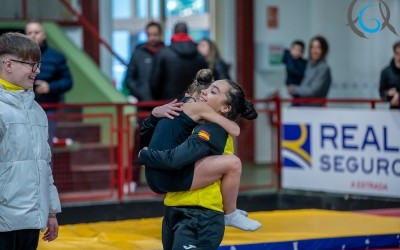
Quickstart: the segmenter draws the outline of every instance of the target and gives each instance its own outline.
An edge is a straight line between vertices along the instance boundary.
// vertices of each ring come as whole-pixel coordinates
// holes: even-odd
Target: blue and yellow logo
[[[305,169],[306,168],[311,168],[311,147],[310,124],[283,124],[283,138],[282,147],[283,165],[284,167],[299,168]]]

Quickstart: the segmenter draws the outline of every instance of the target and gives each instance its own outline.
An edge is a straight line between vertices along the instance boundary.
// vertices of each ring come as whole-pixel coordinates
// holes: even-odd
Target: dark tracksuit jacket
[[[184,191],[190,190],[193,178],[195,162],[206,156],[223,154],[228,134],[221,126],[213,123],[208,123],[197,126],[197,123],[183,112],[173,120],[164,118],[159,121],[154,131],[149,144],[149,149],[141,151],[139,159],[142,164],[146,165],[145,172],[146,178],[149,186],[154,192],[161,193]],[[141,146],[145,146],[152,132],[152,128],[157,123],[157,119],[151,117],[144,122],[141,131],[141,141],[144,142]],[[190,134],[196,126],[192,135]]]

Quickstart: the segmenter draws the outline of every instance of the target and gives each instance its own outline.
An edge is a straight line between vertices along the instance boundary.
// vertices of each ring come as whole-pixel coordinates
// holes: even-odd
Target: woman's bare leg
[[[193,181],[192,183],[191,190],[202,188],[209,185],[218,180],[221,179],[221,191],[223,198],[223,203],[225,215],[234,212],[236,209],[237,198],[239,190],[240,184],[240,180],[241,172],[242,168],[240,159],[234,155],[220,155],[218,156],[212,156],[206,157],[196,162]]]
[[[223,204],[225,215],[225,224],[228,226],[232,226],[243,230],[256,231],[261,225],[260,223],[249,218],[247,218],[247,212],[240,210],[236,208],[237,198],[239,190],[242,165],[240,160],[237,156],[231,155],[223,155],[221,156],[212,156],[206,157],[196,162],[193,180],[191,190],[202,188],[209,185],[218,180],[221,179],[221,191],[223,198]]]

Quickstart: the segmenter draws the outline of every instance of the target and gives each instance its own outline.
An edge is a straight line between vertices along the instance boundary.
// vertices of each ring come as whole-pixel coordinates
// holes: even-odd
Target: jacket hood
[[[34,102],[34,97],[35,97],[34,93],[32,89],[26,90],[28,91],[20,90],[14,92],[6,91],[0,84],[0,101],[8,104],[22,109],[24,108],[31,109]]]
[[[192,42],[175,42],[171,43],[170,47],[172,50],[173,51],[181,57],[184,58],[190,58],[194,57],[199,54],[198,53],[196,44]]]

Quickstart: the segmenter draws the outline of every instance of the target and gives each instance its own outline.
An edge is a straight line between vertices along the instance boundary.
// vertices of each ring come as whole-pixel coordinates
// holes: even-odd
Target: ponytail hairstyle
[[[252,103],[252,102],[249,101],[245,99],[245,94],[240,85],[233,81],[227,79],[223,81],[225,81],[230,84],[231,88],[230,89],[227,93],[227,100],[226,104],[231,106],[231,110],[227,113],[227,118],[231,120],[237,120],[239,116],[240,116],[248,120],[253,120],[257,118],[258,114],[255,109]]]
[[[195,94],[200,94],[201,91],[208,88],[211,84],[213,82],[214,82],[213,74],[212,70],[208,69],[200,69],[196,74],[196,76],[193,82],[189,86],[187,92],[187,94],[191,96]]]

